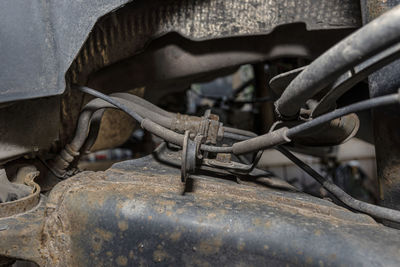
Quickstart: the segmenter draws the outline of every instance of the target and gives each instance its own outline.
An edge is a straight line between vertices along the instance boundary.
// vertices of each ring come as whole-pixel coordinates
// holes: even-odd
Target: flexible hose
[[[121,103],[121,100],[117,100],[113,98],[103,94],[93,89],[83,86],[75,86],[76,89],[101,99],[122,110],[139,122],[143,128],[163,139],[176,145],[182,146],[184,136],[166,128],[148,119],[145,119],[136,112],[134,111],[125,104]],[[232,153],[232,147],[218,147],[201,144],[200,148],[201,150],[210,152],[219,153]]]
[[[351,113],[355,113],[363,110],[375,108],[381,106],[394,104],[399,103],[399,94],[397,93],[395,94],[391,94],[366,100],[337,109],[333,111],[320,116],[312,120],[291,128],[286,133],[289,138],[293,137],[315,127],[335,119]]]
[[[114,93],[110,95],[112,96],[127,100],[131,102],[139,105],[149,110],[159,114],[165,117],[170,117],[170,118],[175,116],[175,114],[167,111],[149,102],[142,98],[132,94],[126,93]]]
[[[245,154],[276,146],[285,143],[290,142],[290,138],[325,123],[348,114],[385,105],[399,103],[399,94],[392,94],[359,102],[333,111],[309,121],[289,129],[287,128],[281,128],[263,135],[239,142],[230,147],[218,147],[205,145],[201,145],[201,150],[217,153],[224,153]],[[146,129],[155,134],[163,139],[173,143],[182,147],[183,138],[184,136],[162,126],[146,118],[146,123],[141,123],[145,119],[126,105],[115,99],[87,87],[81,86],[77,88],[82,91],[102,99],[121,109],[134,118],[138,118],[138,122]]]
[[[141,124],[144,118],[134,111],[128,108],[128,107],[114,99],[93,89],[83,86],[76,86],[75,88],[85,93],[89,94],[93,96],[101,99],[117,107],[122,110],[128,114],[133,118]]]
[[[75,134],[73,139],[70,143],[70,145],[75,151],[79,151],[83,145],[88,135],[89,127],[91,123],[92,119],[92,114],[100,109],[111,108],[119,108],[114,105],[102,99],[96,98],[85,105],[80,115],[77,126]],[[114,96],[116,95],[106,96],[124,105],[130,110],[134,110],[137,114],[143,118],[147,118],[167,128],[171,128],[173,122],[172,118],[163,116],[148,109],[144,107],[140,104],[126,100],[130,98],[125,96],[127,94],[118,94],[118,97]],[[123,99],[119,98],[120,95],[126,97]]]
[[[258,135],[254,133],[253,132],[240,129],[230,127],[226,127],[225,125],[224,130],[224,132],[228,132],[234,134],[243,135],[241,136],[255,137]]]
[[[280,98],[275,103],[277,113],[283,118],[292,118],[296,117],[300,109],[307,101],[322,89],[334,81],[341,75],[352,67],[397,43],[400,41],[400,5],[384,14],[358,30],[334,46],[314,61],[293,80],[285,90]]]
[[[284,147],[279,146],[275,148],[317,181],[328,191],[343,203],[349,207],[357,211],[371,215],[373,217],[388,220],[395,222],[400,223],[400,211],[395,210],[382,207],[371,204],[355,199],[349,195],[345,192],[339,187],[326,178],[322,176],[309,166],[294,155]]]
[[[336,107],[336,102],[341,96],[355,85],[365,79],[371,74],[381,68],[389,64],[395,60],[400,57],[400,43],[386,50],[374,57],[358,65],[338,78],[331,86],[323,90],[329,90],[316,106],[312,109],[311,113],[311,117],[317,117],[331,109]]]
[[[353,113],[386,105],[397,104],[400,102],[399,93],[397,93],[366,100],[338,109],[306,122],[291,128],[281,128],[260,136],[233,144],[233,154],[245,154],[272,147],[290,142],[290,139],[311,129],[319,126],[330,121],[348,114]]]

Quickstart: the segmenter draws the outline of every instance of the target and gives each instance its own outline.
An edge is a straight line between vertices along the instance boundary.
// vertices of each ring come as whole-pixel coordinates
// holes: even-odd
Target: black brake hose
[[[281,146],[275,148],[284,155],[323,186],[323,187],[339,200],[346,205],[351,208],[357,211],[368,214],[373,217],[388,220],[394,222],[400,223],[400,211],[395,210],[375,205],[368,203],[355,199],[349,195],[339,187],[329,180],[318,173],[308,165],[302,161],[285,148]]]
[[[399,93],[396,93],[365,100],[330,112],[291,128],[281,128],[257,137],[252,138],[239,142],[233,144],[233,153],[238,155],[245,154],[272,147],[290,142],[290,139],[300,134],[330,121],[348,114],[378,107],[386,105],[399,104],[400,100]],[[245,139],[245,136],[237,136],[237,139]],[[229,136],[236,137],[230,133]]]
[[[370,215],[374,217],[396,222],[400,222],[400,212],[398,211],[366,203],[353,198],[327,179],[319,174],[283,147],[275,147],[277,149],[320,183],[326,189],[346,205],[353,209]],[[270,134],[286,130],[284,134],[290,136],[297,134],[338,117],[354,112],[362,110],[390,104],[399,103],[399,94],[392,94],[364,101],[339,109],[307,122],[287,130],[283,128],[269,133]],[[110,103],[124,111],[131,116],[139,121],[144,128],[157,135],[169,142],[182,146],[183,139],[183,135],[176,133],[142,117],[118,101],[101,93],[89,88],[80,86],[82,87],[76,87],[83,92],[87,93],[104,100]],[[206,151],[220,153],[228,153],[235,152],[234,147],[236,144],[248,142],[263,136],[250,139],[242,142],[236,143],[231,147],[218,147],[203,145],[200,148]],[[257,148],[258,151],[262,148]]]
[[[224,132],[224,138],[227,138],[232,139],[238,141],[242,141],[247,140],[251,138],[250,136],[234,133],[228,132]]]
[[[75,86],[76,89],[80,90],[80,91],[101,99],[117,107],[122,110],[128,114],[133,118],[141,124],[144,119],[144,118],[123,104],[115,100],[111,97],[101,93],[93,89],[83,86]]]
[[[95,111],[92,116],[91,118],[89,130],[85,141],[80,150],[81,151],[85,153],[89,152],[92,148],[96,141],[100,130],[101,122],[103,116],[106,109],[100,109],[96,111]]]
[[[282,128],[257,137],[254,137],[234,144],[230,147],[218,147],[201,144],[201,149],[205,151],[217,153],[223,153],[246,154],[290,142],[290,138],[325,123],[348,114],[385,105],[399,103],[399,94],[391,94],[384,96],[378,97],[359,102],[333,111],[316,118],[312,120],[291,128]],[[182,146],[183,139],[183,135],[166,128],[148,119],[145,119],[128,107],[122,104],[118,101],[95,90],[81,86],[77,89],[102,99],[121,109],[140,122],[142,127],[165,140],[177,145]],[[233,137],[233,134],[227,134]]]
[[[319,182],[330,192],[341,201],[348,206],[354,209],[378,218],[389,220],[395,222],[400,222],[400,212],[382,207],[377,206],[354,199],[334,184],[319,174],[310,167],[296,157],[283,147],[278,147],[277,149]],[[150,125],[157,127],[161,131],[166,130],[171,131],[146,119],[145,119],[118,101],[101,93],[89,88],[80,86],[78,89],[86,93],[90,94],[106,101],[121,109],[141,123],[150,123]],[[398,94],[395,94],[382,97],[375,101],[362,101],[365,103],[357,103],[352,105],[352,106],[360,109],[383,105],[388,103],[398,102]],[[203,148],[207,148],[212,152],[231,151],[231,147],[216,147],[203,145]],[[341,114],[348,111],[343,110],[343,111],[336,110],[338,116],[342,116]],[[173,132],[175,138],[182,135]],[[180,143],[180,140],[176,139],[174,143]],[[329,118],[336,115],[332,114]],[[324,117],[322,116],[314,120]],[[174,138],[168,138],[166,138],[171,140]]]
[[[175,114],[167,111],[153,104],[138,96],[132,94],[126,93],[114,93],[110,96],[121,98],[141,106],[144,108],[149,110],[162,116],[171,118],[175,116]]]
[[[317,117],[335,107],[336,102],[339,97],[349,90],[355,85],[368,77],[372,73],[378,70],[394,61],[400,57],[400,43],[386,50],[374,57],[358,65],[351,70],[341,76],[329,87],[327,89],[331,88],[311,111],[311,117]]]
[[[379,53],[397,43],[400,42],[400,5],[390,10],[361,28],[334,46],[314,61],[297,76],[289,85],[285,90],[282,95],[275,103],[277,113],[284,119],[292,119],[296,117],[301,107],[313,96],[328,85],[333,82],[341,75],[356,65]]]
[[[391,94],[387,95],[366,100],[337,109],[333,111],[320,116],[309,121],[296,126],[289,129],[286,134],[290,138],[309,130],[315,127],[335,119],[351,113],[355,113],[364,110],[375,108],[381,106],[394,104],[399,103],[399,93],[394,93],[396,94]]]

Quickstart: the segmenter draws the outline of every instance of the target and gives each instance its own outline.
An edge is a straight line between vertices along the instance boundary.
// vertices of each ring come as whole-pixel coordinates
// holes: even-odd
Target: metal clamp
[[[216,144],[219,139],[220,141],[223,137],[223,129],[222,124],[219,120],[218,115],[212,114],[209,108],[202,117],[191,116],[187,115],[182,115],[178,113],[172,122],[171,129],[178,132],[182,133],[186,131],[191,131],[192,135],[201,135],[205,137],[204,142],[212,144]]]
[[[223,135],[222,128],[223,130],[222,123],[219,122],[219,116],[214,114],[212,114],[210,109],[209,109],[205,111],[199,133],[203,134],[206,138],[205,142],[207,143],[216,144],[218,140],[222,138]]]
[[[190,139],[190,131],[186,131],[185,134],[183,142],[182,153],[181,175],[181,181],[184,183],[188,177],[190,173],[192,173],[195,171],[196,167],[197,146],[196,142],[195,142]]]

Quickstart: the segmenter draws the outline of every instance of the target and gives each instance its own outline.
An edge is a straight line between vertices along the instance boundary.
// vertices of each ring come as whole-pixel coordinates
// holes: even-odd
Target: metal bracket
[[[194,172],[196,168],[196,162],[197,156],[198,146],[194,140],[193,142],[190,138],[190,131],[186,131],[185,133],[182,150],[182,154],[181,175],[181,181],[184,183],[188,177],[190,173]]]
[[[219,139],[220,141],[223,137],[223,130],[222,123],[219,122],[219,118],[216,114],[211,114],[211,109],[206,110],[205,114],[201,117],[185,115],[182,115],[178,113],[172,123],[172,130],[182,133],[186,131],[191,131],[192,140],[195,135],[201,135],[205,137],[204,142],[211,144],[216,144]]]

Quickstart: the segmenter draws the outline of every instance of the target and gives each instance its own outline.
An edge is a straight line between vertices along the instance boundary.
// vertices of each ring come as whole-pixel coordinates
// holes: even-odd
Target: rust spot
[[[112,251],[107,251],[106,254],[109,258],[110,257],[113,255]]]
[[[218,253],[220,248],[222,245],[222,241],[220,238],[216,238],[216,239],[201,241],[198,247],[198,251],[203,254],[207,255],[215,253]]]
[[[148,220],[152,220],[152,216],[148,216]]]
[[[102,247],[103,241],[102,239],[96,236],[94,236],[92,240],[92,245],[93,249],[96,253],[100,252]]]
[[[269,250],[269,246],[268,245],[264,245],[264,249],[267,250]]]
[[[169,256],[165,251],[161,250],[156,250],[155,252],[154,250],[153,256],[153,260],[156,262],[161,262],[168,258]]]
[[[176,210],[176,213],[179,214],[183,214],[185,211],[185,209],[181,208],[180,208]]]
[[[254,218],[256,219],[252,219],[253,225],[258,226],[262,225],[261,224],[261,219],[259,218]]]
[[[120,217],[121,210],[123,206],[123,203],[119,202],[118,202],[116,206],[116,213],[115,213],[117,218],[119,219]]]
[[[181,232],[175,232],[170,235],[171,240],[175,242],[179,240],[181,236]]]
[[[216,214],[214,213],[210,213],[210,215],[209,213],[207,217],[210,219],[217,217],[216,216]]]
[[[319,230],[315,230],[314,234],[317,236],[319,236],[323,233]]]
[[[97,228],[94,230],[97,235],[101,238],[107,241],[110,241],[112,238],[113,234],[110,232],[100,228]]]
[[[129,258],[132,259],[134,258],[134,252],[131,250],[129,253]]]
[[[208,207],[213,207],[213,204],[211,202],[207,202],[203,204],[203,206]]]
[[[118,224],[119,229],[122,231],[126,231],[128,228],[128,223],[125,221],[119,221]]]
[[[311,257],[307,257],[306,260],[307,265],[308,264],[312,264],[313,263],[313,259]]]
[[[171,207],[176,205],[176,202],[171,200],[161,200],[156,202],[159,204],[167,207]]]
[[[384,0],[369,0],[367,1],[367,5],[369,16],[369,20],[372,20],[376,18],[385,12],[389,9],[388,5],[385,3],[388,1]]]
[[[243,251],[245,247],[245,243],[241,241],[240,241],[237,247],[239,251]]]
[[[165,211],[163,207],[158,207],[156,210],[157,212],[161,214],[161,213],[165,213],[163,212]]]
[[[128,259],[124,256],[118,256],[116,260],[116,263],[120,266],[126,266],[128,262]]]
[[[172,212],[170,211],[166,211],[166,215],[169,217],[172,216]]]

